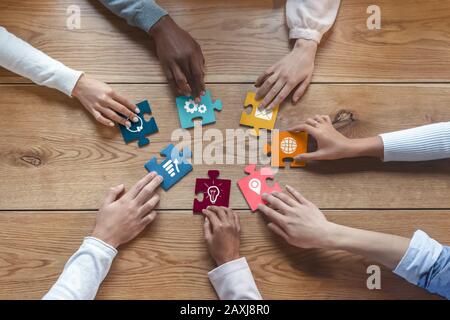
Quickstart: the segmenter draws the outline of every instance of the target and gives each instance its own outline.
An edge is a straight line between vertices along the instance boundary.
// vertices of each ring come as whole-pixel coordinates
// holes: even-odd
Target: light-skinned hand
[[[94,117],[100,123],[107,126],[114,126],[114,123],[118,123],[128,127],[132,125],[130,121],[136,122],[139,121],[136,114],[139,113],[139,109],[131,102],[126,98],[120,95],[107,84],[87,76],[83,73],[73,90],[72,95],[77,98],[80,102]]]
[[[261,204],[258,206],[258,210],[263,213],[269,222],[268,225],[269,229],[280,236],[291,245],[302,248],[324,248],[329,246],[330,236],[334,224],[329,222],[324,215],[314,204],[307,200],[297,191],[290,186],[286,186],[288,193],[278,192],[274,192],[270,194],[263,194],[263,198],[267,203],[267,205]]]
[[[240,238],[240,223],[238,215],[231,209],[223,207],[211,206],[206,209],[202,210],[205,217],[204,224],[204,232],[209,252],[212,257],[218,266],[228,262],[239,258]]]
[[[270,110],[285,100],[292,91],[294,91],[292,98],[293,103],[297,103],[300,98],[304,93],[311,81],[314,68],[314,63],[317,50],[317,42],[310,40],[298,39],[292,51],[278,62],[269,68],[256,80],[255,85],[258,89],[256,92],[256,100],[263,99],[259,107]]]
[[[328,115],[317,115],[312,118],[308,118],[304,123],[289,128],[288,131],[298,132],[303,130],[312,136],[317,142],[317,150],[313,152],[305,153],[299,155],[294,159],[297,161],[324,160],[333,160],[337,159],[364,156],[383,158],[384,147],[381,137],[376,137],[357,139],[351,139],[344,136],[334,128],[331,120]]]
[[[154,209],[158,203],[160,198],[156,191],[162,181],[162,177],[157,175],[155,172],[151,172],[140,180],[126,193],[123,185],[121,185],[111,188],[106,196],[102,205],[97,214],[95,227],[92,236],[101,240],[116,248],[121,245],[132,240],[140,233],[144,230],[146,226],[153,222],[156,217],[157,213]]]

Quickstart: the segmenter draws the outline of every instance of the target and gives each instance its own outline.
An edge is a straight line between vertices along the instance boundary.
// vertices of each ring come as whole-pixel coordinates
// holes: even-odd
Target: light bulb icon
[[[208,195],[211,203],[214,204],[217,200],[217,199],[220,194],[220,190],[217,186],[213,185],[213,186],[208,187],[207,192]]]

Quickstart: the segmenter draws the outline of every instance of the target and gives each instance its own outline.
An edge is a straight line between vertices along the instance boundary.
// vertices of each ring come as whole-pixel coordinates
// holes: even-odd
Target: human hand
[[[257,207],[269,220],[268,226],[272,231],[280,236],[290,244],[302,248],[324,248],[329,247],[331,240],[330,236],[335,225],[329,222],[324,215],[314,204],[307,200],[297,191],[289,186],[285,186],[290,195],[280,192],[274,192],[270,194],[263,194],[263,198],[267,203],[267,205],[261,204]]]
[[[330,160],[361,156],[369,156],[382,158],[384,151],[383,143],[380,137],[375,137],[360,139],[351,139],[346,137],[335,129],[329,116],[325,115],[317,115],[313,118],[308,118],[305,123],[293,127],[287,130],[297,132],[304,131],[313,136],[317,143],[317,150],[313,152],[305,153],[298,155],[293,159],[297,161],[320,160]]]
[[[157,175],[155,172],[151,172],[139,181],[126,193],[123,184],[110,189],[102,205],[97,214],[95,227],[92,236],[101,240],[116,248],[121,245],[135,238],[138,234],[144,230],[147,225],[154,221],[157,213],[154,209],[159,201],[159,195],[155,192],[162,181],[162,177]]]
[[[204,74],[204,65],[205,61],[199,44],[193,39],[189,33],[179,27],[168,14],[159,20],[148,32],[153,39],[156,46],[156,53],[162,65],[164,71],[169,82],[178,93],[186,96],[192,95],[197,103],[200,102],[200,96],[205,93]]]
[[[134,122],[139,122],[138,118],[135,114],[140,112],[136,106],[126,98],[118,94],[107,84],[87,76],[84,73],[79,79],[73,90],[72,95],[77,98],[80,102],[94,117],[97,121],[107,126],[114,126],[114,122],[119,123],[130,128],[131,124],[128,119]]]
[[[255,85],[258,89],[256,92],[256,100],[264,98],[260,105],[261,108],[266,108],[270,110],[284,101],[291,92],[295,89],[292,99],[296,104],[307,88],[311,81],[314,68],[314,64],[317,47],[317,42],[310,40],[298,39],[292,51],[278,62],[269,68],[256,80]]]
[[[203,210],[203,214],[205,215],[204,228],[205,237],[210,254],[213,258],[218,266],[230,261],[235,260],[239,258],[240,236],[240,223],[238,215],[228,208],[215,206],[211,206]]]

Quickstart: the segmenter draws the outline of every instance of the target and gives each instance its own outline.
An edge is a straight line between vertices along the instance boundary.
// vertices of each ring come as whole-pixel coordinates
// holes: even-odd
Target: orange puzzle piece
[[[241,115],[240,124],[254,128],[254,134],[259,137],[259,129],[267,129],[271,130],[274,128],[277,116],[279,105],[277,105],[272,111],[268,112],[265,110],[259,110],[258,107],[262,100],[256,100],[255,97],[256,94],[253,92],[248,92],[246,96],[244,104],[244,108],[251,106],[253,111],[249,114],[244,110]]]
[[[264,152],[268,155],[270,154],[271,158],[271,165],[274,167],[285,167],[285,160],[291,158],[290,167],[302,167],[306,165],[304,162],[296,162],[292,159],[298,155],[307,152],[307,146],[308,136],[306,132],[296,132],[282,131],[280,132],[272,132],[272,140],[271,144],[266,144],[264,148]]]

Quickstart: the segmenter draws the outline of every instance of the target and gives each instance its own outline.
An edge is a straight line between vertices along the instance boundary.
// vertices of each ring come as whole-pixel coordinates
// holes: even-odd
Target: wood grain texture
[[[151,145],[140,149],[133,143],[125,146],[118,129],[103,127],[95,122],[77,102],[49,89],[23,85],[0,86],[0,175],[2,179],[0,186],[0,209],[96,209],[104,193],[111,186],[122,183],[130,186],[146,173],[143,164],[169,143],[173,131],[180,126],[172,95],[166,85],[117,85],[116,89],[136,101],[149,98],[160,130],[158,134],[150,136]],[[302,168],[280,170],[275,177],[277,181],[297,187],[308,198],[323,208],[450,208],[450,200],[448,196],[450,167],[448,160],[420,163],[382,163],[378,160],[355,159],[330,162],[316,162]],[[350,137],[363,137],[450,119],[448,105],[449,85],[316,85],[311,86],[303,100],[296,106],[286,103],[279,116],[277,127],[284,128],[315,114],[335,114],[344,108],[353,113],[355,120],[341,130]],[[249,160],[237,155],[232,164],[194,164],[194,171],[168,192],[162,194],[161,209],[192,209],[193,187],[196,177],[206,177],[207,169],[218,168],[223,176],[232,180],[231,204],[233,208],[248,208],[236,185],[237,180],[244,176],[244,166]],[[214,97],[221,97],[225,109],[217,115],[217,123],[213,126],[204,126],[204,132],[226,135],[226,129],[238,128],[242,102],[251,85],[209,85]],[[212,143],[204,135],[203,151]],[[198,150],[202,138],[196,138],[194,156]],[[224,154],[233,154],[227,149]]]
[[[368,30],[366,25],[367,7],[373,3],[367,0],[347,0],[342,3],[335,26],[320,48],[316,62],[317,66],[313,80],[317,82],[402,81],[448,81],[450,77],[450,34],[447,29],[450,16],[450,2],[437,0],[400,1],[380,0],[376,3],[382,10],[381,30]],[[127,25],[125,21],[113,15],[96,0],[25,0],[18,3],[13,0],[2,0],[0,4],[0,24],[45,52],[73,68],[82,70],[104,81],[113,82],[166,82],[158,62],[152,53],[150,41],[145,33]],[[288,31],[285,22],[283,1],[255,0],[210,1],[190,0],[160,0],[160,5],[166,8],[178,23],[192,34],[202,47],[207,63],[207,82],[253,82],[265,70],[289,52]],[[81,30],[70,30],[66,29],[67,7],[76,4],[81,8]],[[26,80],[1,69],[0,82],[24,82]]]
[[[261,216],[245,211],[240,211],[242,230],[241,254],[247,258],[258,286],[265,299],[428,299],[433,297],[424,291],[409,284],[386,269],[382,269],[381,290],[368,290],[366,286],[367,275],[366,268],[373,263],[358,256],[339,251],[305,250],[294,248],[284,243],[267,229]],[[98,294],[98,299],[210,299],[216,297],[207,277],[207,272],[214,267],[203,240],[202,217],[192,216],[190,212],[168,212],[160,213],[156,221],[135,240],[121,249],[108,276]],[[0,299],[40,299],[57,279],[66,261],[78,247],[83,237],[91,232],[94,221],[94,212],[2,212],[0,216],[0,288]],[[337,223],[410,237],[418,227],[443,243],[450,243],[449,211],[326,211],[328,218]]]

